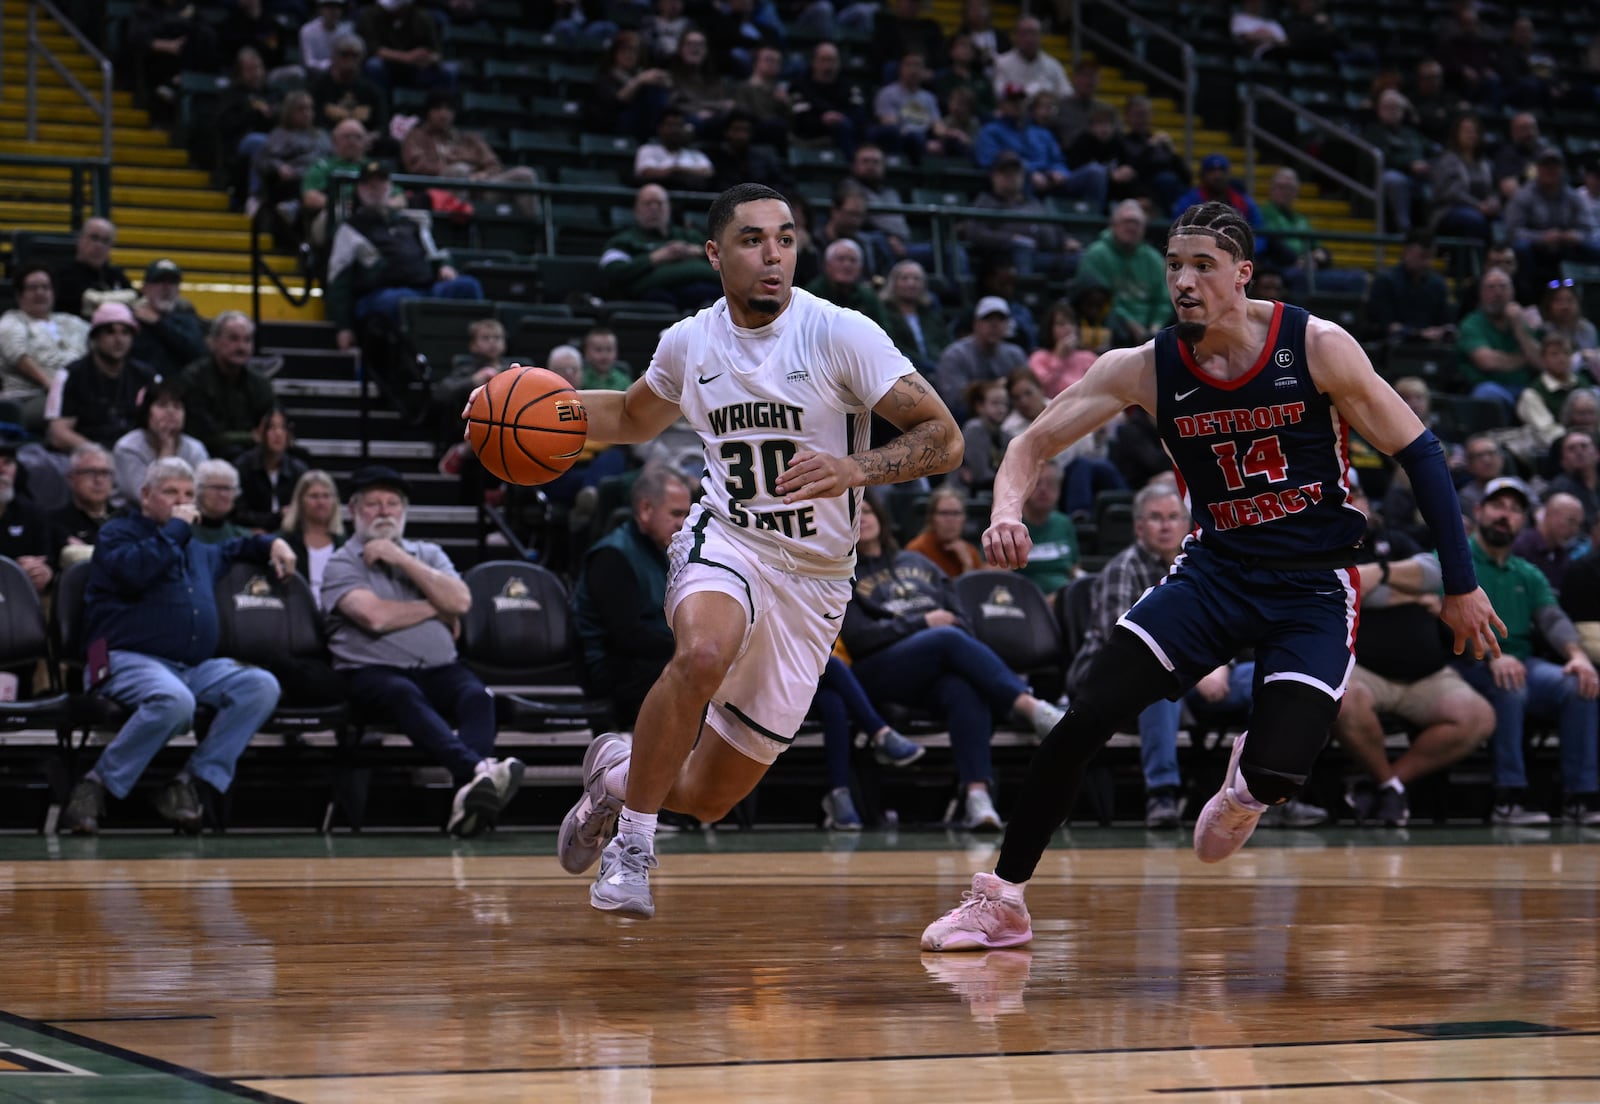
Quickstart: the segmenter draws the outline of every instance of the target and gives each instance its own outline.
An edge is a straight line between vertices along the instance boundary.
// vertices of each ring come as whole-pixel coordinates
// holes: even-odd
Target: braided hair
[[[1214,201],[1190,206],[1174,220],[1169,231],[1169,237],[1181,234],[1199,234],[1209,236],[1236,261],[1254,261],[1254,234],[1248,222],[1230,204]]]

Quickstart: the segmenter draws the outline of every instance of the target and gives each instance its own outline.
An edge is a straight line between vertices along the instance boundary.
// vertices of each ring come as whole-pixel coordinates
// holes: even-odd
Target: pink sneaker
[[[1193,839],[1195,853],[1202,862],[1215,863],[1227,858],[1243,846],[1253,832],[1267,807],[1256,802],[1246,803],[1235,795],[1234,789],[1246,736],[1242,734],[1234,741],[1227,772],[1218,793],[1207,802],[1196,822]]]
[[[943,952],[1003,948],[1024,945],[1032,940],[1031,920],[1024,904],[1007,902],[1002,897],[1002,881],[994,874],[978,873],[973,876],[972,888],[964,894],[960,904],[927,927],[920,940],[923,951]]]

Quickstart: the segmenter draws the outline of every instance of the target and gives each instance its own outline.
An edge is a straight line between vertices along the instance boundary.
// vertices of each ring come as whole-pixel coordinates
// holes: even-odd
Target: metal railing
[[[88,217],[108,215],[110,205],[110,160],[40,156],[8,152],[0,154],[0,166],[14,166],[63,170],[67,179],[67,226],[62,230],[76,232]],[[39,198],[39,218],[46,219],[60,215],[60,202],[51,196]],[[21,202],[30,202],[24,197]]]
[[[1384,235],[1385,210],[1383,187],[1385,160],[1382,150],[1351,133],[1346,127],[1313,112],[1271,88],[1247,83],[1240,86],[1239,93],[1244,108],[1245,180],[1254,182],[1257,142],[1300,163],[1317,175],[1332,180],[1353,194],[1372,203],[1375,215],[1373,271],[1379,271],[1384,263]],[[1360,153],[1372,159],[1374,166],[1372,183],[1362,183],[1282,137],[1260,126],[1256,120],[1260,100],[1287,111],[1295,118],[1313,126],[1328,137],[1353,147]]]
[[[1097,56],[1112,55],[1137,70],[1147,81],[1177,91],[1184,120],[1183,157],[1186,164],[1194,165],[1195,97],[1197,73],[1194,47],[1171,31],[1113,0],[1072,0],[1071,63],[1076,68],[1086,43],[1091,45]],[[1087,4],[1104,8],[1128,22],[1131,49],[1086,25],[1082,11]],[[1181,75],[1175,75],[1144,57],[1145,43],[1149,37],[1159,38],[1175,48],[1181,60]]]
[[[101,125],[101,158],[109,164],[113,147],[112,121],[113,113],[112,64],[96,46],[48,0],[28,0],[27,23],[26,135],[29,142],[38,142],[38,64],[42,58],[96,115]],[[100,95],[98,100],[44,42],[39,33],[39,12],[41,8],[60,30],[72,37],[100,69]]]

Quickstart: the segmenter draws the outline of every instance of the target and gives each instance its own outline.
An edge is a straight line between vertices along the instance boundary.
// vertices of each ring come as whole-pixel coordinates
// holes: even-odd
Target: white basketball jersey
[[[901,377],[916,371],[877,324],[858,312],[841,308],[796,288],[786,310],[764,328],[742,329],[732,322],[725,299],[672,326],[662,337],[644,380],[660,397],[677,404],[704,442],[707,471],[700,508],[726,523],[730,532],[747,534],[778,563],[809,574],[846,578],[853,569],[860,491],[785,505],[774,486],[791,457],[805,451],[841,456],[866,450],[870,440],[870,410]]]

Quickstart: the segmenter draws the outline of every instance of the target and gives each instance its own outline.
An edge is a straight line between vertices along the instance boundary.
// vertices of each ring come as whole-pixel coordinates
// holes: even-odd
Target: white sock
[[[641,844],[647,852],[653,853],[653,843],[658,821],[658,814],[647,814],[638,812],[625,806],[620,815],[618,825],[618,836],[626,835]]]
[[[1251,794],[1241,772],[1236,776],[1235,781],[1231,789],[1234,798],[1251,810],[1258,811],[1264,811],[1268,806],[1257,799]]]
[[[1019,905],[1024,904],[1025,883],[1012,883],[1000,878],[996,875],[1001,884],[1001,894],[1002,900]]]
[[[623,760],[608,770],[604,777],[604,786],[609,795],[620,800],[625,800],[630,763],[632,758]]]
[[[1404,785],[1397,777],[1392,777],[1380,785],[1380,788],[1387,788],[1392,789],[1399,793],[1403,794],[1407,791]]]

